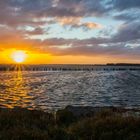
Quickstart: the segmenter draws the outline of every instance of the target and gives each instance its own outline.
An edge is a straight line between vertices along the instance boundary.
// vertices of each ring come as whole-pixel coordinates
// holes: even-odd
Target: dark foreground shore
[[[0,140],[140,140],[140,111],[138,110],[125,109],[121,108],[107,107],[100,108],[86,107],[75,107],[69,106],[64,109],[58,111],[55,113],[49,113],[41,111],[33,110],[29,110],[20,108],[10,109],[0,109]]]

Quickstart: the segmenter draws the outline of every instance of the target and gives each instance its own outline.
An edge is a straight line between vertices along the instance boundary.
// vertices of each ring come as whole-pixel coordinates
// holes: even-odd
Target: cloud
[[[102,27],[102,25],[92,22],[82,22],[82,17],[72,17],[66,18],[68,17],[65,17],[61,18],[56,18],[55,20],[56,24],[57,22],[61,25],[64,26],[68,26],[75,29],[76,28],[82,28],[86,30],[93,29],[103,28]]]
[[[42,51],[49,53],[53,55],[61,55],[59,56],[67,55],[71,55],[75,56],[79,55],[86,56],[103,56],[120,57],[133,58],[134,60],[134,57],[140,58],[139,53],[140,55],[140,46],[135,48],[133,48],[125,45],[128,43],[107,43],[105,47],[101,47],[100,44],[96,44],[96,39],[93,38],[93,39],[81,41],[82,40],[73,40],[55,39],[55,38],[51,40],[47,40],[41,44],[39,44],[44,46],[43,48],[44,50]],[[62,45],[70,45],[70,47],[66,48],[62,48],[58,46],[57,47],[54,45],[58,44],[61,46]],[[131,46],[134,45],[135,45],[132,41]],[[100,40],[103,44],[103,39],[102,41]],[[53,43],[54,42],[56,43]]]
[[[140,39],[140,26],[139,21],[135,21],[133,22],[125,23],[122,25],[120,27],[117,34],[116,34],[112,37],[112,41],[115,42],[124,42],[133,40]]]
[[[35,30],[29,31],[24,32],[30,36],[37,35],[41,35],[45,33],[46,32],[42,29],[38,27],[38,28],[33,29]]]
[[[139,8],[140,6],[140,0],[113,0],[114,4],[114,8],[116,8],[120,10],[124,10],[134,8]]]
[[[53,55],[80,55],[93,56],[97,55],[120,56],[128,56],[139,57],[140,51],[139,43],[140,37],[140,21],[139,23],[140,11],[139,9],[140,5],[140,0],[0,0],[0,31],[1,29],[0,38],[0,46],[7,47],[16,47],[16,42],[20,42],[24,44],[27,43],[31,50],[32,49],[39,50],[46,53],[47,52]],[[53,24],[59,24],[62,28],[67,26],[75,30],[81,28],[85,31],[93,31],[93,35],[94,36],[90,38],[85,35],[85,39],[70,39],[66,36],[70,35],[66,32],[65,35],[68,39],[62,38],[55,38],[52,36],[47,39],[43,40],[37,40],[29,38],[28,39],[26,35],[30,36],[43,35],[41,36],[48,35],[47,28],[56,28]],[[110,19],[108,25],[110,24],[114,25],[115,20],[119,20],[122,22],[120,26],[116,24],[108,31],[104,31],[104,36],[105,37],[98,36],[96,32],[94,32],[93,29],[100,29],[100,32],[103,32],[102,28],[106,23],[107,17],[111,18]],[[34,29],[30,31],[25,29],[26,26],[30,26]],[[86,18],[92,18],[92,20],[82,20]],[[118,30],[114,34],[110,34],[114,31],[112,30]],[[61,46],[66,46],[65,48]]]
[[[60,56],[69,55],[76,56],[74,55],[85,56],[93,56],[93,57],[97,56],[101,56],[116,57],[123,58],[128,57],[133,59],[137,59],[140,58],[139,53],[140,55],[140,39],[126,42],[121,42],[117,43],[115,42],[111,42],[111,39],[99,38],[93,38],[81,40],[77,39],[69,39],[57,38],[53,38],[51,39],[47,39],[43,41],[38,40],[38,42],[36,39],[36,43],[37,49],[40,45],[42,47],[42,51],[40,50],[41,52],[45,53],[46,52],[52,55],[56,55]],[[64,48],[63,48],[60,46],[68,46]]]

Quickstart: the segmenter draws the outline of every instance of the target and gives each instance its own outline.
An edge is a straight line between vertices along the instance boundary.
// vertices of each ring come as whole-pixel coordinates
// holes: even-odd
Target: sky
[[[140,0],[0,0],[0,63],[12,63],[13,61],[10,56],[12,52],[18,50],[22,50],[28,55],[24,63],[37,64],[94,64],[117,63],[139,63],[140,59]]]

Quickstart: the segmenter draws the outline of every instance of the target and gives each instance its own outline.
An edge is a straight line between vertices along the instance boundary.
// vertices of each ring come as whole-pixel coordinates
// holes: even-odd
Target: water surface
[[[22,72],[18,72],[0,72],[0,106],[5,107],[12,108],[17,106],[24,107],[31,109],[54,110],[58,109],[63,108],[68,105],[87,106],[119,106],[135,108],[140,108],[140,71],[93,71],[91,72],[87,71],[83,71],[51,72]]]

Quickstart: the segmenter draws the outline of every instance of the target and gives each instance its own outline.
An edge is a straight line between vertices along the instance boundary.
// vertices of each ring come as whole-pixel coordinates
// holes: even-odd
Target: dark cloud
[[[42,29],[38,27],[39,28],[36,28],[32,31],[26,31],[25,33],[32,36],[35,35],[41,35],[45,33],[46,32]]]
[[[112,39],[102,38],[94,38],[81,40],[77,39],[69,39],[57,38],[53,38],[51,39],[47,39],[43,41],[38,40],[38,42],[36,39],[36,45],[37,47],[41,46],[42,47],[43,45],[43,52],[45,52],[49,53],[53,55],[71,55],[75,56],[75,55],[94,56],[108,56],[121,57],[125,57],[130,56],[134,58],[139,58],[140,50],[140,39],[138,40],[136,40],[125,42],[116,43],[116,42],[113,43]],[[62,46],[68,46],[64,48]]]
[[[28,15],[36,17],[48,16],[49,17],[55,17],[74,16],[82,16],[95,15],[99,15],[104,14],[104,13],[106,10],[104,6],[101,2],[102,0],[101,1],[93,0],[58,0],[57,4],[54,7],[53,2],[55,0],[1,0],[0,2],[1,8],[1,12],[3,8],[3,14],[5,14],[5,12],[10,15],[16,11],[17,9],[19,10],[18,13],[19,15],[22,14]]]
[[[140,22],[138,21],[133,21],[135,22],[126,23],[121,26],[118,31],[118,33],[113,36],[111,40],[114,42],[124,42],[133,40],[140,39]]]
[[[115,16],[114,15],[114,19],[115,19],[123,21],[131,22],[135,20],[140,19],[140,11],[138,12],[130,11],[132,12],[127,12],[119,14]],[[133,13],[133,14],[132,15],[132,13]]]
[[[55,1],[57,0],[1,0],[0,3],[0,17],[1,21],[6,22],[10,22],[10,24],[14,23],[15,22],[21,22],[19,23],[30,22],[30,21],[33,18],[50,17],[79,17],[94,16],[98,16],[96,17],[102,16],[106,14],[112,10],[111,7],[108,6],[109,4],[106,2],[107,0],[59,0]],[[140,7],[140,1],[138,0],[111,0],[113,1],[108,0],[109,1],[112,6],[113,10],[124,10],[130,8],[135,8]],[[56,3],[54,6],[54,2]]]
[[[139,8],[140,6],[140,0],[114,0],[112,1],[114,5],[114,8],[116,8],[120,10],[124,10],[132,8]]]
[[[0,3],[0,24],[6,24],[10,26],[17,26],[21,24],[34,24],[36,23],[32,21],[35,17],[37,19],[45,17],[47,18],[50,17],[54,18],[57,17],[61,18],[62,17],[90,17],[94,16],[98,17],[103,16],[107,14],[113,10],[125,10],[129,8],[135,8],[140,6],[140,1],[138,0],[107,0],[99,0],[101,1],[93,0],[1,0]],[[133,14],[125,13],[115,16],[116,19],[123,20],[129,20],[127,19],[133,20],[139,18],[139,13],[134,13],[133,11]],[[112,5],[112,10],[110,6],[107,5]],[[41,22],[37,23],[40,24],[40,23]]]
[[[56,39],[52,40],[51,39],[51,45],[47,40],[46,43],[46,47],[45,51],[54,55],[71,55],[75,56],[76,55],[93,56],[108,56],[121,57],[125,57],[129,56],[134,58],[132,59],[139,58],[140,51],[140,47],[133,48],[129,47],[125,47],[126,43],[122,43],[118,44],[114,43],[107,44],[107,46],[105,47],[101,47],[100,44],[92,44],[94,40],[94,39],[89,40],[85,40],[85,41],[81,43],[80,40],[65,40],[65,41],[62,39]],[[56,44],[63,45],[71,45],[70,47],[66,48],[56,47],[54,43],[52,43],[54,41],[55,41]],[[42,43],[45,45],[45,42]],[[48,45],[50,44],[50,46]]]
[[[5,2],[8,4],[10,5],[8,6],[21,8],[22,12],[33,12],[38,11],[49,8],[52,6],[52,1],[54,0],[9,0],[9,3]],[[3,1],[5,0],[1,0]]]

